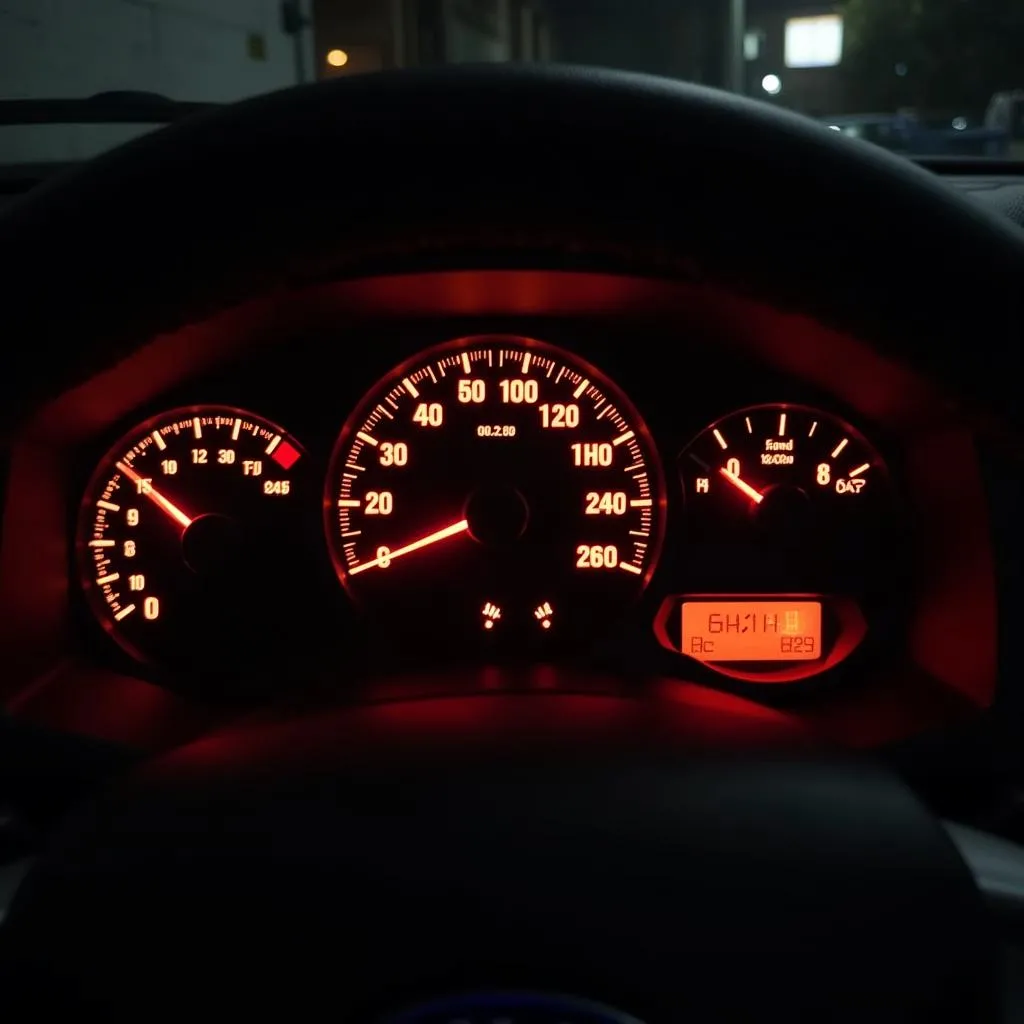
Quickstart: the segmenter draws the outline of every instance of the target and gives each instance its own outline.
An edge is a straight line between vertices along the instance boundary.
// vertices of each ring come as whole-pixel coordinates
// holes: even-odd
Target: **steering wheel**
[[[999,1001],[996,937],[972,878],[945,832],[903,784],[878,767],[807,748],[787,758],[716,752],[707,735],[742,728],[711,711],[683,745],[650,710],[611,698],[503,695],[346,709],[236,725],[152,762],[69,818],[23,887],[4,929],[5,1000],[24,998],[32,1013],[90,1007],[112,1019],[255,1013],[361,1021],[719,1021],[785,1014],[794,1019],[902,1021],[995,1019]],[[6,396],[6,425],[159,332],[275,289],[373,272],[465,266],[600,267],[654,276],[701,278],[860,336],[1010,420],[1017,421],[1024,242],[1015,230],[965,203],[913,165],[772,108],[680,83],[577,69],[465,68],[353,78],[291,90],[200,115],[114,151],[30,195],[0,221],[0,262],[7,276],[0,335],[17,339],[23,367],[17,394]],[[976,334],[978,308],[994,329]]]

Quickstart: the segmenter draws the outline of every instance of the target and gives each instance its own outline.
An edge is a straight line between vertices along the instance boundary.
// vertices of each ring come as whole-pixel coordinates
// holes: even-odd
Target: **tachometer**
[[[595,368],[565,351],[529,339],[477,336],[427,351],[392,372],[372,390],[344,427],[332,458],[325,495],[326,532],[339,578],[357,601],[373,609],[389,631],[433,646],[464,645],[468,636],[519,645],[595,632],[643,591],[656,566],[663,538],[665,491],[659,459],[644,422],[622,391]]]
[[[79,517],[77,552],[82,582],[90,607],[103,627],[135,658],[165,665],[221,667],[225,660],[244,663],[266,655],[270,643],[286,622],[287,603],[279,600],[294,561],[289,551],[301,529],[294,515],[305,463],[301,446],[274,423],[234,408],[204,406],[170,411],[139,425],[105,454],[88,485]]]

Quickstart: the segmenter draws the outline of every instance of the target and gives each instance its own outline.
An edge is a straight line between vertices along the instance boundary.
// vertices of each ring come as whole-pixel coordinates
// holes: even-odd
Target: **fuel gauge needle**
[[[399,548],[380,555],[375,559],[355,566],[348,570],[350,575],[354,575],[379,565],[383,567],[388,565],[395,559],[424,548],[469,530],[468,520],[463,519]]]
[[[141,487],[139,492],[149,499],[185,530],[192,524],[193,520],[167,498],[149,484]],[[117,462],[117,468],[130,480],[139,485],[144,479],[130,467],[122,462]]]
[[[764,499],[764,495],[762,494],[737,475],[730,472],[724,466],[718,471],[724,477],[737,489],[756,504],[760,504]]]

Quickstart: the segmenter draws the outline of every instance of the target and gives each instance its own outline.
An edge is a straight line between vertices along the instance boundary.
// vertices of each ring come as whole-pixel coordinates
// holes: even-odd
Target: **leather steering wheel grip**
[[[749,1019],[782,1012],[796,1020],[975,1021],[994,1019],[995,951],[990,918],[963,862],[945,832],[904,785],[868,761],[682,754],[628,714],[616,725],[593,713],[593,699],[496,696],[359,708],[282,723],[245,727],[182,748],[84,807],[69,821],[14,903],[7,936],[20,964],[14,980],[57,975],[67,990],[116,1019],[145,1008],[170,1021],[201,999],[205,1012],[285,1013],[295,1020],[327,1004],[339,1020],[368,1021],[423,997],[479,989],[526,989],[568,994],[612,1006],[649,1024]]]
[[[1019,284],[1024,244],[1018,229],[964,199],[909,162],[767,105],[679,82],[615,72],[536,65],[446,68],[340,79],[263,96],[177,122],[40,186],[0,218],[0,263],[5,269],[5,301],[0,307],[2,336],[18,338],[23,386],[0,416],[9,425],[48,392],[71,385],[155,334],[277,287],[381,270],[474,266],[595,267],[646,274],[707,278],[854,333],[944,379],[961,394],[978,393],[1013,419],[1024,416],[1017,395],[1024,300]],[[983,309],[989,330],[978,332],[978,311]],[[968,342],[976,358],[960,357]]]

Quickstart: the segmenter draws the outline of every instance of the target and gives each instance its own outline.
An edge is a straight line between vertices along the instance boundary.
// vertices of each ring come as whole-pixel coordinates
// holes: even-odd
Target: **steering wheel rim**
[[[1013,421],[1022,416],[1016,390],[1022,317],[1018,277],[1024,246],[1019,230],[959,197],[912,163],[768,105],[686,84],[646,76],[579,68],[486,66],[356,76],[263,96],[175,123],[45,184],[0,218],[0,263],[8,269],[7,299],[0,314],[5,335],[24,339],[26,387],[5,414],[9,424],[43,396],[39,377],[67,387],[151,336],[256,294],[307,282],[381,271],[478,265],[624,268],[658,276],[708,278],[779,307],[806,313],[928,368],[958,395],[983,398]],[[959,357],[967,337],[979,358]],[[991,329],[978,336],[979,309]],[[57,348],[64,376],[53,379]]]
[[[798,1019],[989,1020],[997,990],[991,929],[974,882],[944,831],[904,785],[870,761],[817,756],[722,756],[681,749],[656,720],[615,698],[505,695],[371,706],[229,729],[164,756],[78,810],[57,836],[14,903],[7,934],[13,998],[31,984],[36,1016],[47,992],[69,994],[115,1021],[145,1005],[151,1019],[179,1019],[201,992],[206,1011],[307,1013],[328,1003],[339,1019],[372,1022],[420,1002],[468,992],[522,990],[561,994],[611,1007],[647,1023],[740,1019],[783,1005]]]

